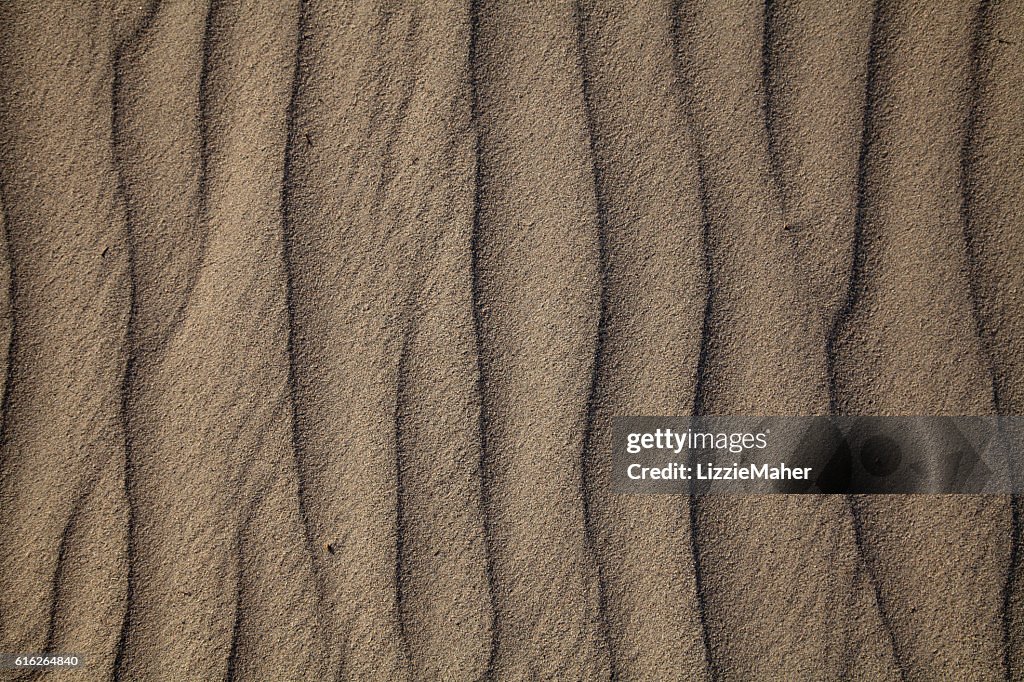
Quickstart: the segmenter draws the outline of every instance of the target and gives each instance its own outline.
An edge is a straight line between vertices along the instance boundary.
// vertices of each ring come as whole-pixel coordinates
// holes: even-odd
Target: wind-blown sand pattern
[[[611,417],[622,415],[1024,414],[1024,4],[1016,0],[793,0],[359,1],[291,0],[8,1],[0,4],[0,346],[3,403],[0,460],[0,653],[77,652],[86,664],[72,675],[91,680],[477,680],[1024,679],[1024,561],[1019,504],[1008,496],[769,496],[740,498],[615,495],[609,491]],[[0,679],[35,679],[33,672],[0,671]]]

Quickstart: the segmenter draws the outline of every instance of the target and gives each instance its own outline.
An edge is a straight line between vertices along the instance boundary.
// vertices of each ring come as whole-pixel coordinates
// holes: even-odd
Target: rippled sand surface
[[[608,486],[613,415],[761,414],[1024,415],[1024,3],[1019,0],[683,0],[377,0],[11,0],[0,3],[0,371],[3,391],[0,463],[0,653],[78,652],[86,680],[1024,680],[1024,557],[1015,502],[1006,496],[795,496],[702,498],[612,495]]]

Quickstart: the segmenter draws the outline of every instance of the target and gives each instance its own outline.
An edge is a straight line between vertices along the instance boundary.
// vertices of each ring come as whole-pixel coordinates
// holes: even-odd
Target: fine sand
[[[90,680],[1024,680],[1024,557],[1016,503],[1007,496],[622,496],[609,491],[611,418],[620,415],[1024,415],[1024,0],[566,0],[378,2],[309,0],[9,0],[0,2],[0,372],[3,393],[0,462],[0,653],[79,653],[83,669],[45,675]],[[0,670],[0,680],[44,675]]]

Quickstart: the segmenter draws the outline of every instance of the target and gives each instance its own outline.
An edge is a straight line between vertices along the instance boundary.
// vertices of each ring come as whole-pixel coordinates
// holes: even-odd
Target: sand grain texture
[[[0,3],[0,359],[4,368],[0,460],[0,653],[79,652],[89,680],[669,680],[1020,679],[1024,672],[1024,573],[1018,503],[1007,496],[787,496],[728,498],[613,495],[609,489],[611,418],[632,415],[1024,414],[1024,108],[1024,8],[1016,1],[775,0],[617,1],[172,0],[64,2]],[[3,670],[0,679],[36,679]]]

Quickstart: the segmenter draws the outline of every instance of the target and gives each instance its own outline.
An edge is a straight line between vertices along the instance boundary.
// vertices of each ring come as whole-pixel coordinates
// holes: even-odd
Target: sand
[[[348,2],[258,0],[20,1],[0,4],[0,374],[3,390],[0,462],[0,653],[77,652],[85,680],[659,680],[1024,679],[1024,571],[1018,503],[1008,496],[769,496],[747,498],[617,495],[609,491],[611,417],[623,415],[1024,415],[1024,3],[1009,1],[652,0]]]

